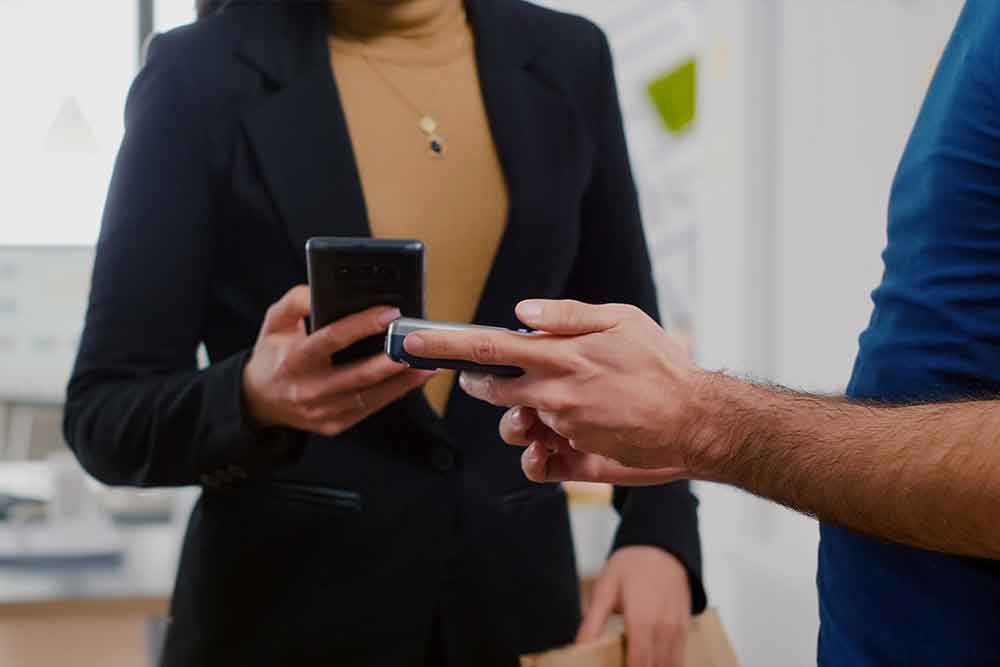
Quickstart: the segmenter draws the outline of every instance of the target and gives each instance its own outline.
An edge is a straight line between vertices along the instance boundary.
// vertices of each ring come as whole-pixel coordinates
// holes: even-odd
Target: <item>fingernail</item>
[[[517,307],[517,314],[520,320],[527,324],[538,321],[541,317],[543,312],[543,306],[541,302],[536,300],[522,301]]]
[[[475,394],[477,389],[479,389],[484,377],[482,373],[470,373],[469,371],[465,371],[460,375],[458,377],[458,386],[460,386],[464,392],[471,394]]]
[[[395,320],[401,318],[401,311],[397,308],[392,308],[380,314],[377,318],[378,324],[382,327],[386,327]]]
[[[404,340],[404,347],[406,351],[419,356],[421,354],[426,350],[426,341],[418,334],[408,334]]]
[[[523,408],[517,407],[510,412],[510,420],[512,425],[516,428],[523,429],[525,425],[525,417]]]
[[[524,452],[522,456],[523,463],[531,466],[537,464],[540,460],[540,456],[538,453],[536,444],[531,444]]]
[[[478,382],[479,375],[474,373],[466,372],[462,372],[459,377],[459,386],[465,391],[469,392],[475,387]]]

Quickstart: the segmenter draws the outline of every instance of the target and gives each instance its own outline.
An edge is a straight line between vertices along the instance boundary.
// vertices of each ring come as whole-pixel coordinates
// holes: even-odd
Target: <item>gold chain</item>
[[[395,95],[399,100],[419,117],[422,117],[429,114],[424,113],[388,76],[374,61],[367,53],[361,51],[360,55],[369,67]]]
[[[368,66],[382,81],[391,92],[408,108],[418,117],[418,128],[427,137],[429,154],[433,157],[443,157],[445,152],[445,143],[438,133],[438,122],[432,115],[420,109],[385,72],[366,51],[363,46],[359,50],[361,57]],[[458,49],[464,47],[468,38],[468,34],[463,34],[462,38],[458,45]]]

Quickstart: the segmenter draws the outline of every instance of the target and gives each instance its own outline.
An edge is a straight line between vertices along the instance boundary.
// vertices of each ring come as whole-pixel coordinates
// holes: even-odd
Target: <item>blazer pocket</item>
[[[531,507],[542,502],[556,498],[565,498],[565,492],[561,484],[557,483],[550,483],[534,487],[530,487],[509,493],[503,496],[501,500],[502,505],[505,510],[513,510]]]
[[[333,488],[320,485],[291,482],[269,482],[266,487],[267,492],[285,501],[310,506],[336,509],[343,511],[360,513],[363,509],[363,497],[361,493],[354,491]]]

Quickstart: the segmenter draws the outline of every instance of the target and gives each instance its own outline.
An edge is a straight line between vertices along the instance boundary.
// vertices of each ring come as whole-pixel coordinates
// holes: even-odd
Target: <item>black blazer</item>
[[[455,391],[441,421],[417,391],[336,439],[286,431],[252,432],[241,404],[241,373],[267,308],[293,285],[305,283],[304,242],[313,235],[368,235],[366,210],[326,45],[328,25],[320,4],[232,3],[220,14],[156,38],[128,97],[124,139],[108,195],[79,357],[68,390],[65,437],[87,470],[106,483],[142,486],[204,485],[186,536],[173,604],[164,664],[419,664],[434,620],[455,665],[514,664],[514,655],[571,641],[579,621],[577,584],[565,497],[559,485],[536,486],[523,478],[517,449],[504,446],[496,433],[500,410]],[[511,214],[475,320],[515,328],[513,305],[526,297],[570,297],[593,302],[628,302],[657,315],[656,301],[606,39],[594,24],[517,0],[467,0],[486,106],[509,189]],[[690,571],[695,612],[704,608],[695,500],[684,482],[659,487],[614,491],[622,521],[614,545],[655,544],[677,555]],[[195,349],[204,342],[212,364],[198,370]]]

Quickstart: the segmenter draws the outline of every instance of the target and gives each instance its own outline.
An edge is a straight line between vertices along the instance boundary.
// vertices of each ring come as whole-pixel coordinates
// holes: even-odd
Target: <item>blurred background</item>
[[[870,312],[869,293],[879,281],[889,185],[926,88],[963,2],[957,0],[548,0],[544,4],[590,17],[606,29],[613,47],[630,145],[667,326],[685,338],[702,365],[804,389],[840,393],[849,377],[857,340]],[[0,0],[0,79],[6,84],[0,123],[0,536],[0,665],[67,664],[87,643],[101,646],[107,665],[154,664],[186,513],[198,490],[140,492],[100,488],[68,458],[60,429],[62,396],[81,326],[103,201],[121,133],[125,94],[141,62],[141,46],[149,33],[165,31],[193,20],[193,0],[105,0],[99,4],[65,0]],[[708,590],[743,664],[776,666],[814,664],[817,617],[814,580],[818,531],[815,522],[731,489],[698,483]],[[609,545],[615,520],[601,489],[574,490],[574,526],[582,574],[594,575]]]

